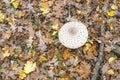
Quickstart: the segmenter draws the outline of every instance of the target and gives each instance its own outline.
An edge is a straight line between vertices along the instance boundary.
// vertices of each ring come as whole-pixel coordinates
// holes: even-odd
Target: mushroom
[[[65,47],[69,48],[74,49],[78,48],[82,46],[86,43],[88,36],[88,32],[87,28],[83,23],[76,21],[71,21],[73,22],[69,22],[63,25],[60,29],[58,34],[59,40]]]

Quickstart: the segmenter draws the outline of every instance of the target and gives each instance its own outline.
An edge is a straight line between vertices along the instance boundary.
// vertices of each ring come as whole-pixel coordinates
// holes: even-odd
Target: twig
[[[0,80],[2,80],[2,74],[0,72]]]
[[[68,6],[69,10],[68,8],[68,14],[67,21],[70,21],[71,15],[71,6],[70,8],[71,4],[70,6],[69,0],[68,1]]]
[[[116,11],[114,12],[117,17],[120,17],[120,12]]]
[[[96,62],[93,78],[92,76],[92,80],[97,80],[99,74],[100,64],[102,63],[103,59],[104,54],[103,56],[104,50],[104,43],[102,41],[100,44],[99,53],[99,57],[97,62]],[[105,31],[104,26],[105,28],[105,24],[103,24],[100,29],[101,32],[100,33],[101,36],[103,36]]]
[[[112,51],[114,52],[119,55],[120,55],[120,45],[119,47],[116,43],[116,45],[114,44],[112,45],[116,48]]]

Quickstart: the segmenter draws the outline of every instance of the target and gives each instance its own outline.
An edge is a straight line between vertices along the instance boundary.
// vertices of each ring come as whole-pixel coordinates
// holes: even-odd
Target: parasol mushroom
[[[74,49],[78,48],[82,46],[86,43],[88,36],[88,31],[86,26],[82,23],[77,21],[72,21],[74,22],[69,22],[63,25],[59,31],[58,35],[59,39],[59,40],[65,47],[69,48]]]

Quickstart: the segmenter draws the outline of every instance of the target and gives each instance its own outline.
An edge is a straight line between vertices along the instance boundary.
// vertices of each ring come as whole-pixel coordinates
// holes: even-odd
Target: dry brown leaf
[[[17,13],[19,18],[23,17],[25,14],[23,11],[18,11]]]
[[[55,4],[55,6],[53,6],[53,13],[52,11],[53,15],[55,15],[57,17],[61,17],[65,14],[63,13],[64,11],[62,7],[63,7],[63,1],[61,0],[60,1],[56,1]]]
[[[84,61],[82,61],[80,65],[80,68],[79,73],[82,78],[87,79],[91,72],[90,68],[91,70],[91,65]]]
[[[30,74],[30,79],[28,80],[45,80],[42,78],[45,78],[47,76],[43,74],[38,72],[34,72]]]
[[[9,57],[10,55],[10,46],[6,45],[3,49],[2,47],[3,52],[2,53],[3,58]]]
[[[97,0],[96,2],[104,4],[107,4],[108,2],[108,0]]]
[[[108,73],[106,72],[110,69],[110,65],[107,63],[105,63],[102,68],[102,70],[101,68],[102,74]]]
[[[30,26],[29,28],[28,26],[29,35],[30,35],[28,40],[27,41],[29,46],[31,46],[31,45],[33,41],[34,34],[35,32],[32,26]]]
[[[115,47],[107,45],[106,46],[104,50],[109,53],[114,49],[115,49]]]
[[[7,32],[3,32],[2,36],[7,39],[9,39],[11,36],[11,31],[5,31]]]
[[[115,60],[111,65],[112,69],[116,70],[120,70],[120,60]]]
[[[87,59],[94,59],[94,57],[98,55],[97,48],[97,43],[93,43],[93,45],[89,45],[88,43],[88,45],[84,47],[84,50],[83,48],[85,55],[86,53],[85,57],[86,55]]]
[[[44,40],[46,44],[54,42],[52,38],[48,38],[43,36],[43,40]]]

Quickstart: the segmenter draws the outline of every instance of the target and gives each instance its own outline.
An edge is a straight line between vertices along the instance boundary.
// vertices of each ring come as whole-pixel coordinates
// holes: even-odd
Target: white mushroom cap
[[[88,32],[87,28],[83,23],[79,22],[75,21],[77,22],[69,22],[63,25],[59,31],[58,35],[59,39],[59,40],[65,47],[73,49],[78,48],[82,46],[86,43],[88,36]]]

